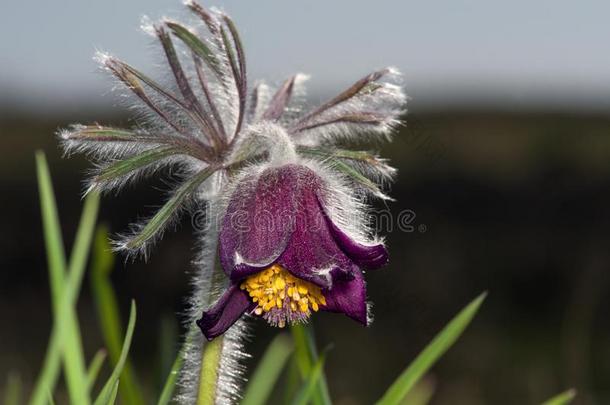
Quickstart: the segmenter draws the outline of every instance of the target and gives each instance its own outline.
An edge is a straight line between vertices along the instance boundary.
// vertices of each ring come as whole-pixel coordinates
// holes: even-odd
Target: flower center
[[[253,302],[257,304],[254,313],[265,318],[272,326],[284,327],[287,323],[304,322],[311,314],[311,310],[318,311],[321,305],[326,305],[326,300],[322,293],[321,288],[311,283],[295,277],[279,265],[275,264],[270,267],[245,279],[239,287],[247,291]]]

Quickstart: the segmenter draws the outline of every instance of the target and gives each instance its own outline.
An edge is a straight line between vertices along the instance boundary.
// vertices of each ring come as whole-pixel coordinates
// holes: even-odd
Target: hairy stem
[[[228,281],[216,259],[218,234],[215,221],[217,213],[215,204],[209,203],[206,212],[206,218],[210,219],[202,236],[200,253],[193,276],[193,291],[190,301],[190,308],[188,319],[188,337],[185,345],[183,366],[180,372],[179,391],[176,399],[178,404],[215,405],[233,404],[238,402],[242,371],[241,360],[244,356],[242,349],[242,338],[245,326],[240,320],[223,335],[209,342],[204,337],[194,321],[201,317],[202,311],[210,306],[223,293]]]
[[[218,338],[206,344],[205,345],[202,353],[201,366],[197,404],[198,405],[214,405],[217,389],[219,365],[221,361],[223,337],[218,337]]]

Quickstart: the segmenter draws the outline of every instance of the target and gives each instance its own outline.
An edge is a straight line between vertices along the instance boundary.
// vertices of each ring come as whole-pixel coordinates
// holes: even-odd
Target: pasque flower
[[[301,322],[320,309],[335,312],[341,312],[366,325],[367,313],[365,285],[362,272],[363,268],[377,268],[386,263],[387,253],[384,244],[359,240],[343,231],[331,218],[332,196],[333,191],[315,171],[304,165],[286,164],[281,166],[267,168],[257,175],[249,175],[242,179],[234,191],[222,223],[219,245],[220,263],[232,283],[217,303],[205,313],[198,323],[206,337],[212,338],[222,333],[247,311],[263,317],[272,325],[282,327],[288,322]]]
[[[368,320],[363,270],[377,268],[386,262],[386,252],[381,241],[366,228],[368,197],[386,198],[382,187],[395,173],[388,163],[369,151],[353,151],[344,145],[388,138],[403,112],[406,99],[396,69],[386,68],[368,74],[326,102],[311,109],[303,103],[305,75],[296,73],[274,89],[263,82],[248,82],[244,49],[235,25],[229,16],[218,10],[207,10],[192,0],[185,1],[193,20],[188,24],[167,18],[155,23],[144,20],[143,30],[154,37],[167,65],[156,80],[110,54],[100,52],[95,56],[102,68],[116,79],[126,104],[136,112],[135,125],[130,129],[80,123],[58,133],[66,153],[83,152],[95,162],[87,190],[113,191],[144,177],[167,176],[176,183],[166,203],[150,218],[115,240],[117,250],[148,256],[155,240],[187,209],[204,209],[210,221],[200,235],[200,248],[188,321],[189,335],[181,381],[183,403],[192,403],[201,391],[198,377],[206,343],[195,324],[196,320],[208,339],[224,333],[218,364],[218,387],[211,387],[220,403],[232,402],[237,396],[234,380],[239,373],[235,368],[241,352],[239,317],[246,312],[265,318],[272,326],[304,321],[317,310],[342,312],[366,325]],[[227,277],[222,281],[217,275],[216,256]]]

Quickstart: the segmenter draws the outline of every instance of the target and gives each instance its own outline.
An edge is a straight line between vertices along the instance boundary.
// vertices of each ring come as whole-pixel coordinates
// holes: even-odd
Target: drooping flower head
[[[348,141],[365,141],[388,137],[404,110],[405,97],[397,81],[399,75],[392,67],[373,72],[318,107],[305,109],[300,101],[306,76],[297,73],[274,90],[263,82],[250,86],[246,72],[245,53],[234,22],[220,10],[207,10],[191,0],[186,3],[194,19],[190,26],[168,19],[144,26],[145,31],[157,38],[171,75],[154,79],[105,52],[96,56],[102,67],[117,79],[138,114],[136,126],[130,130],[97,125],[76,125],[59,133],[67,152],[86,152],[96,164],[88,189],[115,190],[142,176],[155,176],[161,168],[169,166],[178,183],[166,204],[151,218],[115,242],[118,250],[146,254],[153,241],[177,218],[179,212],[190,203],[206,201],[217,221],[206,230],[211,236],[218,232],[218,252],[222,268],[228,277],[228,287],[218,301],[205,310],[198,323],[206,337],[212,338],[226,331],[244,312],[261,317],[274,326],[306,321],[314,311],[341,312],[362,323],[368,324],[365,283],[362,270],[378,268],[386,262],[387,254],[382,242],[366,229],[366,197],[384,197],[381,184],[392,177],[393,169],[371,152],[350,150],[344,146]]]
[[[367,321],[366,295],[362,269],[367,268],[373,269],[382,266],[387,261],[387,252],[382,244],[347,235],[333,219],[332,215],[348,215],[348,219],[359,223],[362,217],[356,206],[342,213],[337,212],[337,203],[352,205],[351,201],[340,201],[348,196],[343,195],[337,198],[337,194],[344,192],[339,184],[329,184],[313,169],[303,164],[286,164],[264,168],[260,173],[249,174],[240,180],[232,195],[221,227],[219,245],[220,262],[231,282],[229,288],[214,307],[204,313],[199,325],[206,336],[212,338],[222,333],[246,311],[265,318],[271,325],[282,327],[288,323],[301,322],[320,309],[335,312],[341,312],[366,325]]]

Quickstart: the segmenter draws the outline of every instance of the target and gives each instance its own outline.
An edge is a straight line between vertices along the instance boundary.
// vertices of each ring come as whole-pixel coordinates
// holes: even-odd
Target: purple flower
[[[343,313],[367,326],[366,288],[362,270],[379,268],[387,262],[387,252],[383,244],[356,240],[341,229],[329,216],[329,202],[333,189],[315,172],[306,166],[297,164],[286,164],[282,166],[264,169],[261,173],[248,175],[238,184],[231,197],[220,228],[219,251],[221,265],[230,280],[230,285],[218,301],[208,310],[204,312],[197,324],[209,340],[223,333],[246,312],[262,317],[272,325],[282,327],[289,323],[306,321],[312,312],[320,310]]]

